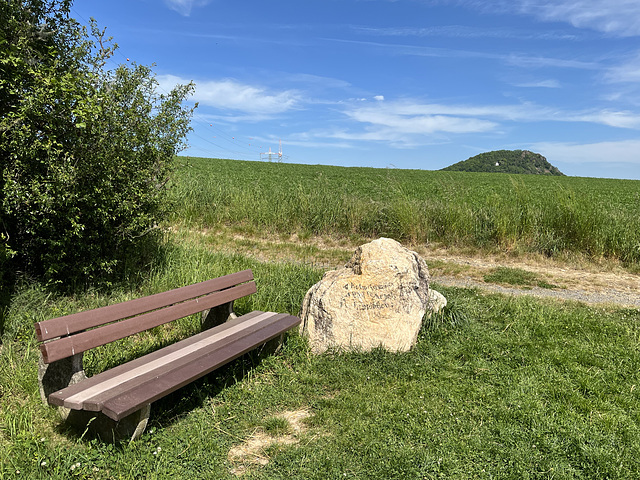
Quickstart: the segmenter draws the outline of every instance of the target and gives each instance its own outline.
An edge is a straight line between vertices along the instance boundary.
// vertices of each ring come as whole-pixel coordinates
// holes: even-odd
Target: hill
[[[446,171],[489,172],[520,174],[552,175],[559,176],[565,175],[548,162],[546,158],[542,155],[525,150],[499,150],[480,154],[442,169]]]

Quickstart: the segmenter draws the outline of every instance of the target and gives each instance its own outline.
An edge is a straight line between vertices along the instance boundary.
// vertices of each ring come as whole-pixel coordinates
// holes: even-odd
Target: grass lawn
[[[450,301],[445,313],[426,322],[413,351],[394,355],[378,349],[370,353],[332,352],[318,356],[310,354],[305,340],[293,333],[279,354],[261,359],[249,355],[154,404],[148,430],[137,442],[112,445],[83,437],[59,424],[54,409],[41,405],[36,381],[38,356],[32,326],[35,321],[180,286],[245,268],[253,268],[259,293],[236,306],[240,312],[256,309],[297,312],[307,290],[323,273],[307,265],[267,264],[238,255],[215,253],[202,246],[182,242],[171,249],[165,263],[154,267],[143,285],[117,286],[108,292],[92,291],[70,297],[55,297],[36,284],[20,285],[5,313],[0,360],[0,478],[234,478],[242,472],[244,478],[363,478],[488,478],[590,478],[640,478],[640,312],[484,294],[476,290],[437,287]],[[159,340],[151,334],[87,356],[88,371],[99,372]],[[182,336],[194,329],[198,319],[186,319],[171,331],[158,334]],[[249,441],[263,440],[256,450],[249,449]]]
[[[535,286],[548,289],[557,288],[557,286],[540,279],[536,274],[519,268],[505,267],[498,267],[483,277],[485,282],[520,286],[524,288],[531,288]]]

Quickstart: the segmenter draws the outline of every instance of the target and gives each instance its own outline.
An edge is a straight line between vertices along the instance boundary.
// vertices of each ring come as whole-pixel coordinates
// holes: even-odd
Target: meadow
[[[537,253],[552,257],[583,256],[592,262],[603,258],[614,259],[633,269],[640,264],[640,181],[527,175],[360,168],[284,164],[181,157],[181,166],[175,191],[173,220],[199,229],[226,225],[245,232],[298,233],[302,238],[314,235],[360,238],[391,237],[403,242],[472,248],[486,251],[504,251],[516,254]]]
[[[298,234],[299,239],[318,234],[359,239],[386,233],[405,241],[426,241],[486,250],[510,248],[526,254],[534,244],[491,239],[473,244],[474,235],[434,237],[432,222],[409,231],[411,208],[424,209],[432,202],[459,213],[459,222],[480,222],[475,216],[511,199],[529,196],[540,207],[552,208],[549,197],[565,198],[567,209],[593,202],[619,230],[618,253],[583,253],[573,245],[569,251],[595,259],[604,254],[636,266],[638,261],[619,253],[636,232],[628,231],[623,219],[636,226],[638,182],[579,179],[542,179],[433,172],[341,168],[194,159],[184,160],[173,199],[174,208],[165,248],[147,268],[109,286],[60,295],[28,279],[20,280],[0,318],[0,478],[217,478],[312,479],[377,478],[412,479],[534,479],[640,479],[640,310],[490,294],[474,289],[434,287],[449,299],[445,312],[425,320],[416,347],[409,352],[394,355],[379,349],[369,353],[333,351],[319,356],[310,354],[306,340],[294,332],[288,335],[282,351],[272,356],[249,355],[153,404],[150,425],[140,440],[113,445],[94,440],[61,424],[54,409],[41,404],[37,384],[38,351],[32,328],[36,321],[154,293],[247,268],[253,269],[259,293],[236,303],[238,313],[258,309],[298,313],[306,291],[322,277],[323,270],[302,262],[266,261],[224,250],[197,237],[193,230],[224,228],[247,234]],[[164,342],[169,337],[183,337],[197,329],[198,318],[186,318],[171,329],[162,328],[86,355],[88,373],[97,373]],[[243,457],[231,454],[250,440],[267,437],[279,440]],[[306,412],[299,431],[288,417],[287,412]],[[406,201],[407,212],[394,205],[397,199]],[[522,214],[542,223],[544,215]],[[560,247],[549,255],[567,255]],[[588,218],[580,209],[574,216]]]

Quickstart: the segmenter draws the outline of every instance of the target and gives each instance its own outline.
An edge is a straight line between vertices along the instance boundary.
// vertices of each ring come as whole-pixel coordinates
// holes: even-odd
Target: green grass
[[[414,350],[395,355],[382,350],[350,353],[335,351],[320,356],[310,355],[306,342],[296,334],[289,335],[282,353],[259,360],[254,356],[245,357],[154,404],[148,430],[137,442],[112,445],[85,438],[59,424],[54,410],[41,404],[37,390],[36,371],[38,355],[32,329],[34,321],[172,288],[244,268],[254,268],[259,293],[238,305],[238,310],[267,309],[297,313],[306,290],[321,277],[321,271],[299,265],[260,263],[247,257],[212,252],[185,242],[170,249],[168,258],[138,288],[120,287],[109,293],[94,291],[67,297],[51,295],[36,284],[21,284],[8,307],[0,357],[0,478],[233,478],[228,451],[262,429],[275,434],[287,431],[281,413],[302,408],[311,412],[298,444],[268,446],[262,455],[270,460],[266,466],[252,466],[244,478],[336,478],[488,478],[613,478],[640,478],[640,312],[483,294],[476,290],[436,287],[450,300],[446,311],[426,321]],[[197,319],[188,319],[170,332],[166,329],[97,355],[87,355],[91,371],[98,372],[133,354],[164,341],[167,335],[183,336],[193,329]]]
[[[490,251],[533,252],[556,257],[579,255],[595,260],[610,257],[636,269],[640,264],[640,181],[434,171],[336,167],[316,165],[298,165],[180,157],[173,199],[175,203],[173,222],[199,228],[227,225],[248,233],[298,233],[300,237],[323,234],[357,239],[387,236],[401,241],[470,247]]]
[[[263,423],[263,428],[265,432],[271,435],[275,436],[279,436],[286,435],[291,433],[291,424],[287,419],[283,417],[275,416],[266,419]]]
[[[539,278],[537,274],[519,268],[505,267],[499,267],[494,269],[483,277],[484,282],[519,286],[529,288],[536,286],[541,288],[550,289],[557,288],[557,286],[549,283]]]

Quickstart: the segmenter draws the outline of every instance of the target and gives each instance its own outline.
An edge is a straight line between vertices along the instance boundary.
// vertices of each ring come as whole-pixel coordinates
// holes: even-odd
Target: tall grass
[[[370,237],[385,236],[407,241],[520,252],[536,252],[551,256],[578,252],[594,259],[605,257],[619,260],[628,265],[640,265],[640,181],[635,181],[517,175],[331,167],[192,158],[180,158],[182,165],[177,174],[173,196],[175,207],[173,221],[196,227],[212,227],[218,225],[240,225],[249,230],[291,233]]]

